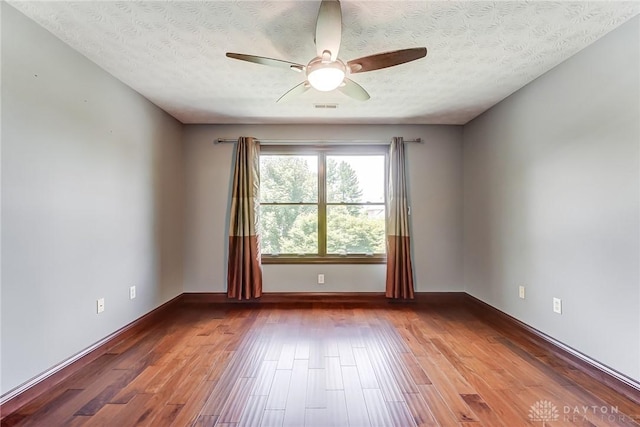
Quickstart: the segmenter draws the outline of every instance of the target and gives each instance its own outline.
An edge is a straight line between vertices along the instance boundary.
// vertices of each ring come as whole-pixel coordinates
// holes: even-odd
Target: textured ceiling
[[[352,100],[339,92],[323,93],[311,89],[291,103],[275,104],[275,100],[305,78],[299,73],[225,58],[227,51],[271,57],[305,64],[315,56],[314,33],[319,1],[250,1],[166,2],[60,1],[44,2],[10,1],[12,5],[129,86],[184,123],[384,123],[463,124],[640,12],[640,4],[636,2],[535,1],[531,2],[461,2],[355,1],[343,0],[343,29],[340,59],[347,60],[390,50],[426,46],[429,52],[426,58],[392,68],[354,75],[352,79],[362,85],[371,95],[371,100],[363,102]],[[313,103],[338,103],[337,109],[315,109]]]

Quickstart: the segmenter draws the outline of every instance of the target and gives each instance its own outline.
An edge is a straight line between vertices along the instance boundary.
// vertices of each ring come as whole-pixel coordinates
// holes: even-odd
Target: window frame
[[[262,264],[386,264],[386,253],[369,255],[359,254],[335,255],[326,253],[327,247],[327,206],[335,205],[340,206],[350,206],[384,205],[386,213],[386,205],[388,186],[388,145],[348,145],[344,144],[338,145],[319,144],[287,145],[270,144],[261,146],[261,155],[317,155],[318,161],[318,197],[316,203],[264,203],[260,202],[260,206],[290,205],[295,206],[318,206],[318,254],[299,255],[291,254],[276,255],[266,254],[261,254]],[[384,175],[384,199],[382,203],[327,203],[326,180],[326,157],[332,155],[384,155],[385,168]],[[386,239],[386,220],[385,222],[385,241]]]

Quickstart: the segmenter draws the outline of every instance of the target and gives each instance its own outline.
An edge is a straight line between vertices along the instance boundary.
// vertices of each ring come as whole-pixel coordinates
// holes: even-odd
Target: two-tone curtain
[[[259,171],[260,153],[260,146],[258,141],[250,137],[240,137],[236,145],[235,164],[230,214],[227,297],[240,300],[258,298],[262,295],[262,276],[258,230],[259,189],[260,185]]]
[[[405,156],[403,137],[394,137],[390,146],[388,171],[387,212],[386,224],[387,240],[387,263],[386,286],[386,297],[396,299],[414,299],[414,288],[411,258],[407,194],[406,183]]]

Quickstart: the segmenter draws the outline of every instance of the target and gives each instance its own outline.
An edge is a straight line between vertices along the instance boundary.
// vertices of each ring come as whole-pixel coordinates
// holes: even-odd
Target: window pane
[[[385,205],[353,206],[327,206],[327,253],[335,255],[362,254],[380,254],[385,253]]]
[[[384,203],[384,175],[385,155],[331,155],[326,158],[327,172],[327,202],[332,203],[353,203],[361,202]]]
[[[282,205],[277,206],[269,205],[260,207],[261,247],[261,254],[318,254],[318,211],[316,206]]]
[[[260,178],[261,182],[260,197],[262,203],[271,203],[275,202],[286,203],[317,203],[318,180],[317,175],[317,156],[313,155],[260,155]]]

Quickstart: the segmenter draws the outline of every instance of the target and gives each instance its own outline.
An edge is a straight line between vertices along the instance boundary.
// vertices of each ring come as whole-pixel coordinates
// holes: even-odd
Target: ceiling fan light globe
[[[313,71],[308,75],[309,84],[317,90],[322,91],[330,91],[339,87],[344,80],[345,74],[342,70],[335,68],[320,68]]]
[[[311,61],[306,68],[307,78],[311,86],[317,90],[322,91],[331,91],[339,87],[344,80],[346,73],[346,67],[344,63],[339,60],[327,63],[323,62],[323,59],[319,57]]]

